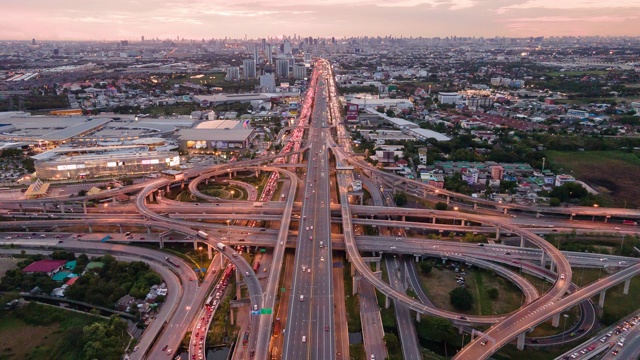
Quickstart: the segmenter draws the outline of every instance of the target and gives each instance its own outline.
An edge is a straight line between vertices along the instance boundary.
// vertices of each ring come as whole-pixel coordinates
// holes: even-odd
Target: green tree
[[[407,201],[407,197],[405,193],[401,192],[398,192],[398,193],[394,195],[394,201],[398,207],[402,207],[406,205]]]
[[[420,269],[422,273],[426,275],[430,273],[432,269],[432,264],[426,261],[424,261],[420,263]]]
[[[446,210],[448,209],[448,205],[446,203],[442,202],[439,202],[435,204],[435,209],[438,210]]]
[[[462,311],[466,311],[470,310],[473,306],[474,301],[473,297],[471,293],[467,288],[463,287],[457,287],[449,293],[450,297],[450,303],[457,309]]]
[[[494,300],[498,299],[499,295],[499,290],[496,288],[489,288],[488,290],[487,288],[487,293],[490,299]]]
[[[391,354],[398,354],[401,352],[400,343],[398,338],[395,334],[391,333],[388,333],[384,335],[383,340],[387,347],[388,353]]]

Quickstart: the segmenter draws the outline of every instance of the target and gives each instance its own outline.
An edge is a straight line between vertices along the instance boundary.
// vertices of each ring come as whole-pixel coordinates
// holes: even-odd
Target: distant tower
[[[285,78],[289,77],[289,61],[286,59],[277,59],[276,64],[276,76],[280,78]]]
[[[268,44],[267,47],[267,51],[268,63],[273,64],[273,57],[271,44]]]
[[[231,66],[227,68],[226,80],[231,81],[238,81],[239,79],[239,68],[236,66]]]
[[[256,77],[256,64],[254,60],[252,59],[244,59],[243,62],[244,78],[247,79],[252,79]]]
[[[266,52],[266,40],[264,37],[262,40],[262,51],[265,52]]]
[[[36,40],[34,39],[32,39],[32,45],[36,45]]]
[[[143,36],[141,36],[141,42],[144,42],[145,41],[145,37]]]
[[[256,45],[258,44],[254,45],[254,60],[255,64],[258,64],[259,60],[258,62],[258,45]]]

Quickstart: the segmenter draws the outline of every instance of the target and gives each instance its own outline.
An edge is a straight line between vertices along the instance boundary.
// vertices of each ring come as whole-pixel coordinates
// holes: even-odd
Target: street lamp
[[[566,329],[566,321],[569,316],[568,314],[563,314],[562,316],[564,317],[563,334],[562,338],[562,342],[564,345],[564,341]]]

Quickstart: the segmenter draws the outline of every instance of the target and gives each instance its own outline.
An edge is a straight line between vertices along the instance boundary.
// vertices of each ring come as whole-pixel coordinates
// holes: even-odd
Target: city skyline
[[[258,38],[297,34],[303,36],[325,37],[378,36],[434,37],[461,36],[491,37],[498,36],[515,37],[538,36],[639,36],[640,31],[634,24],[640,16],[640,3],[632,0],[621,0],[615,3],[608,3],[591,0],[569,0],[561,2],[549,0],[393,0],[384,2],[365,0],[324,0],[317,2],[285,0],[277,1],[241,1],[230,4],[200,0],[176,2],[161,0],[115,0],[108,3],[79,4],[69,0],[51,2],[43,0],[27,0],[22,2],[12,1],[3,5],[4,15],[0,30],[0,40],[29,40],[33,38],[41,40],[139,40],[142,35],[146,38],[174,39],[178,37],[190,39],[231,38]]]

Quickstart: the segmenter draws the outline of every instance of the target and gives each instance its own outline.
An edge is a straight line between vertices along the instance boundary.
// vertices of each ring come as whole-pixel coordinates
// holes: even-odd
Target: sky
[[[141,35],[147,38],[173,39],[177,37],[190,39],[233,38],[256,38],[298,35],[318,37],[385,36],[444,37],[449,36],[504,37],[620,35],[640,36],[640,0],[384,0],[173,0],[0,0],[0,39],[11,40],[139,40]]]

